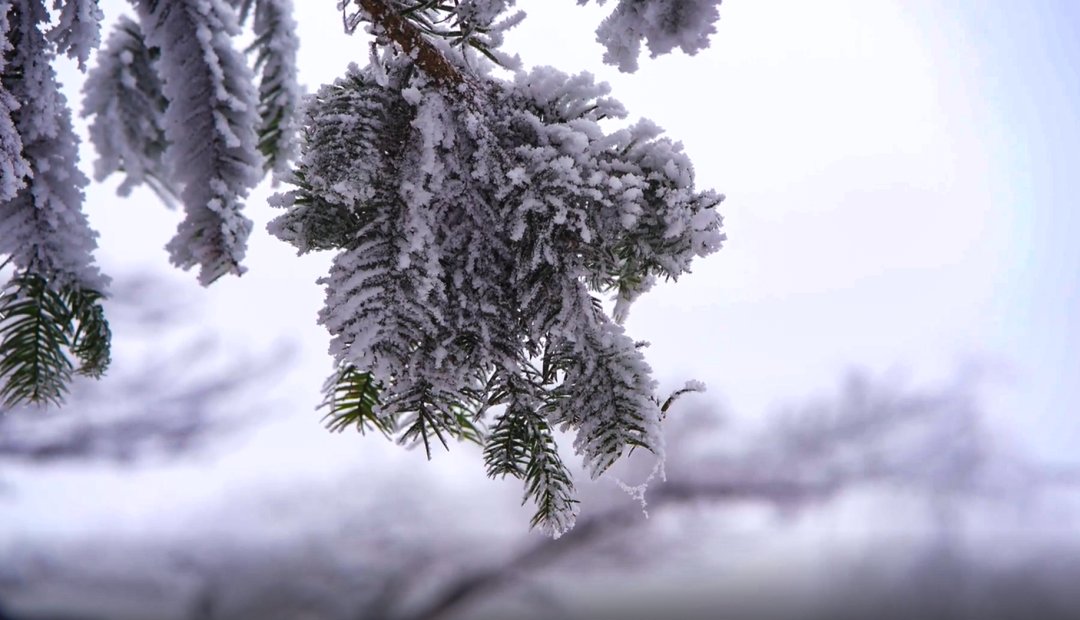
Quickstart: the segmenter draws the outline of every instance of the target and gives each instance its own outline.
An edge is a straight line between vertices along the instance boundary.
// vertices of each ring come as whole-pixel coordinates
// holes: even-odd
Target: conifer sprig
[[[489,474],[519,477],[537,510],[532,523],[556,535],[571,526],[576,514],[571,478],[555,447],[554,429],[576,432],[575,449],[595,477],[628,450],[642,446],[663,456],[659,425],[670,402],[660,404],[644,355],[620,326],[630,303],[660,278],[673,279],[688,271],[691,262],[718,249],[724,238],[716,208],[723,196],[694,188],[693,167],[681,148],[647,120],[612,132],[609,121],[627,114],[589,74],[569,76],[548,67],[519,72],[517,59],[499,50],[504,32],[522,19],[511,0],[344,0],[337,3],[350,30],[365,22],[373,36],[371,60],[300,106],[292,0],[130,0],[140,20],[121,19],[87,80],[84,108],[99,155],[97,177],[123,171],[122,194],[141,182],[182,204],[186,216],[168,247],[174,265],[199,268],[203,285],[229,273],[240,275],[252,222],[244,214],[243,199],[269,170],[295,187],[270,199],[285,212],[269,225],[270,232],[304,252],[335,250],[319,322],[328,329],[338,370],[326,384],[324,405],[329,428],[371,430],[427,452],[454,439],[483,443]],[[92,261],[96,238],[81,208],[86,177],[77,169],[77,139],[52,64],[59,53],[83,63],[100,43],[98,0],[47,0],[10,0],[0,14],[0,256],[18,275],[0,291],[0,402],[59,403],[74,372],[98,377],[109,363],[109,333],[100,301],[109,281]],[[720,0],[621,0],[599,32],[613,63],[632,69],[643,41],[655,55],[677,47],[691,53],[707,44]],[[243,24],[254,35],[247,59],[234,44]],[[596,294],[615,293],[613,317],[601,310]],[[510,80],[494,76],[487,59],[515,72]],[[486,412],[495,408],[494,429],[486,431]]]
[[[24,272],[12,277],[0,294],[0,379],[0,400],[9,408],[22,403],[59,405],[62,401],[73,372],[96,377],[105,372],[110,360],[110,332],[100,302],[102,298],[100,293],[73,285],[55,291],[46,279],[36,274]],[[73,363],[72,358],[78,361],[78,367]]]
[[[574,488],[571,475],[559,454],[553,433],[547,419],[548,409],[542,402],[519,393],[496,419],[484,447],[484,458],[487,474],[491,478],[510,476],[523,480],[525,487],[522,503],[532,501],[537,509],[530,521],[532,527],[539,527],[551,534],[563,532],[572,526],[577,513],[576,501],[573,496]]]
[[[91,118],[89,135],[97,153],[94,176],[99,181],[118,171],[126,176],[118,188],[119,195],[126,196],[138,185],[144,183],[171,207],[178,200],[179,190],[164,159],[169,144],[165,130],[165,114],[168,102],[163,93],[163,83],[155,65],[160,53],[158,48],[148,47],[140,25],[130,18],[121,17],[113,28],[103,49],[98,52],[96,66],[90,71],[84,89],[82,116]]]
[[[256,38],[246,51],[254,56],[253,69],[258,78],[258,149],[264,156],[266,169],[278,172],[286,170],[288,163],[297,156],[298,144],[296,132],[296,120],[301,101],[301,93],[297,85],[296,57],[299,45],[296,24],[291,15],[291,0],[258,0],[254,4],[253,31]],[[253,2],[249,1],[240,6],[242,20],[252,8]]]
[[[167,245],[173,264],[183,269],[199,267],[199,282],[206,285],[229,273],[240,276],[245,270],[242,263],[253,222],[242,214],[244,197],[262,178],[262,157],[257,148],[257,101],[252,72],[233,45],[231,37],[239,33],[232,7],[219,0],[133,0],[140,17],[140,25],[148,46],[161,49],[156,65],[162,76],[162,88],[168,102],[163,119],[168,145],[165,157],[170,167],[170,178],[181,187],[180,196],[186,216]]]
[[[568,76],[547,68],[517,75],[512,83],[487,78],[452,90],[405,54],[376,60],[384,65],[355,70],[317,93],[305,110],[303,152],[289,181],[296,187],[272,200],[287,211],[269,225],[271,231],[303,252],[319,249],[338,250],[324,283],[327,299],[319,320],[332,334],[331,350],[341,368],[360,368],[378,384],[378,399],[340,407],[352,413],[334,420],[371,426],[374,419],[392,420],[398,442],[430,448],[454,438],[478,438],[483,410],[507,406],[485,442],[488,471],[521,478],[537,510],[536,524],[554,534],[570,526],[575,515],[569,474],[554,445],[553,428],[576,432],[574,447],[591,476],[597,477],[629,450],[641,446],[662,457],[661,404],[640,348],[603,309],[594,293],[614,290],[625,307],[658,277],[674,278],[686,271],[691,261],[718,249],[723,238],[715,208],[722,196],[693,188],[693,171],[685,154],[647,121],[606,135],[597,121],[624,113],[589,76]],[[333,395],[357,398],[348,382]]]
[[[379,387],[370,373],[363,372],[350,365],[346,365],[328,380],[324,388],[325,397],[321,407],[329,410],[324,417],[328,430],[340,432],[353,427],[363,435],[370,430],[377,430],[389,439],[397,429],[394,418],[377,415],[376,408],[379,404]]]
[[[484,432],[478,421],[484,416],[475,403],[454,402],[448,407],[439,407],[436,400],[420,393],[417,404],[404,414],[380,412],[381,384],[374,379],[371,373],[361,371],[354,366],[346,365],[331,376],[324,387],[324,400],[321,407],[328,409],[324,419],[329,430],[339,433],[352,427],[362,434],[375,430],[403,445],[424,445],[426,455],[430,458],[432,443],[437,439],[445,449],[449,447],[447,438],[479,444],[483,442]]]

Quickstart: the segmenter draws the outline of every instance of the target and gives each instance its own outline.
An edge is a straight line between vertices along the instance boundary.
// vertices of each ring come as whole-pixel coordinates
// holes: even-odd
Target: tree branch
[[[408,55],[413,58],[416,64],[435,81],[445,86],[457,86],[467,82],[466,77],[455,67],[451,64],[438,48],[431,43],[418,29],[383,0],[354,0],[368,15],[372,23],[384,34],[392,40]]]
[[[522,575],[546,567],[603,535],[640,522],[642,513],[638,504],[611,509],[580,519],[572,530],[555,540],[545,539],[524,548],[501,564],[493,565],[462,576],[444,587],[422,608],[395,616],[399,620],[434,620],[445,617],[484,595],[506,587]],[[837,482],[816,483],[777,479],[773,480],[732,482],[714,481],[702,483],[669,481],[657,486],[650,496],[649,506],[654,509],[700,501],[754,501],[783,505],[826,500],[843,489],[843,485]]]

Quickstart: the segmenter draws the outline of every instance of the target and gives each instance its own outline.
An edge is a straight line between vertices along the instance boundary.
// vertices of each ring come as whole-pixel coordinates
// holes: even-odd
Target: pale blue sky
[[[698,346],[712,350],[708,363],[687,359],[684,368],[715,368],[710,382],[748,414],[804,391],[823,391],[843,365],[907,368],[914,376],[937,377],[970,359],[1008,366],[992,379],[1004,387],[987,406],[1014,421],[1039,448],[1062,457],[1074,454],[1080,435],[1075,411],[1080,400],[1080,333],[1075,324],[1080,262],[1074,182],[1080,158],[1078,10],[1073,2],[967,3],[966,9],[944,9],[940,2],[778,2],[727,1],[720,34],[713,49],[680,72],[657,70],[654,81],[669,79],[649,103],[658,117],[677,107],[661,124],[684,139],[705,177],[728,193],[729,247],[697,270],[708,281],[673,287],[670,299],[645,301],[654,348],[663,348],[664,316],[673,312],[678,326],[702,325],[690,307],[712,312],[713,334],[692,333],[670,350],[673,357]],[[679,101],[679,82],[694,90],[693,101]]]
[[[1003,244],[993,253],[987,268],[1003,272],[1007,299],[998,316],[1001,352],[1016,364],[1022,397],[1016,399],[1017,409],[1011,413],[1021,425],[1029,421],[1046,431],[1040,434],[1048,450],[1064,455],[1074,455],[1080,440],[1080,333],[1076,320],[1080,304],[1080,215],[1078,211],[1080,153],[1080,7],[1075,2],[1042,0],[1018,5],[1001,2],[968,3],[966,9],[938,10],[938,19],[925,21],[931,41],[944,57],[952,50],[950,78],[963,90],[964,106],[957,111],[968,116],[967,122],[982,129],[991,170],[984,180],[994,207],[991,213],[1010,225]]]
[[[990,145],[994,173],[986,181],[996,201],[1004,204],[1014,218],[1012,262],[1000,261],[1010,269],[1012,293],[1005,318],[1008,346],[1031,379],[1031,408],[1017,412],[1018,417],[1044,421],[1052,431],[1048,436],[1058,449],[1075,452],[1080,434],[1080,332],[1077,315],[1080,310],[1080,211],[1078,205],[1080,170],[1080,5],[1070,1],[1043,1],[1010,7],[1007,3],[987,3],[984,9],[951,14],[955,30],[979,55],[964,64],[982,86],[973,114],[994,128]],[[947,44],[945,33],[939,33],[938,40]]]

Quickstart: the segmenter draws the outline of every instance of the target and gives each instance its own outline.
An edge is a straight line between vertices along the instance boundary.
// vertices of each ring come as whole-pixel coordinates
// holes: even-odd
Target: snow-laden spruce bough
[[[303,251],[335,251],[319,321],[329,330],[338,370],[325,387],[330,428],[376,430],[413,446],[464,438],[482,443],[488,475],[521,477],[537,510],[532,523],[555,535],[572,527],[576,511],[571,478],[556,449],[553,428],[576,430],[575,448],[594,478],[635,445],[662,455],[661,404],[641,349],[619,324],[630,303],[659,277],[674,278],[687,271],[692,260],[720,248],[719,194],[694,189],[692,163],[652,122],[604,122],[627,114],[590,75],[569,76],[548,67],[521,71],[518,60],[500,49],[503,32],[522,18],[509,0],[356,0],[337,3],[347,25],[372,34],[370,61],[303,101],[296,83],[296,38],[290,0],[130,0],[137,20],[120,16],[88,75],[83,108],[98,155],[95,177],[124,173],[121,194],[142,183],[183,206],[186,215],[168,249],[177,267],[198,267],[202,284],[240,273],[251,222],[242,213],[247,193],[271,170],[289,186],[271,199],[283,211],[269,231]],[[87,178],[77,168],[76,136],[51,63],[61,53],[84,65],[99,42],[100,8],[95,0],[11,0],[1,4],[0,181],[0,250],[11,277],[0,298],[0,395],[6,404],[60,402],[72,373],[101,374],[108,363],[109,330],[100,305],[109,282],[92,261],[95,238],[80,205]],[[655,56],[679,47],[691,54],[707,46],[720,0],[619,0],[598,30],[606,61],[632,72],[643,42]],[[234,41],[246,26],[254,36],[246,59]],[[615,318],[603,312],[597,294],[615,295]]]

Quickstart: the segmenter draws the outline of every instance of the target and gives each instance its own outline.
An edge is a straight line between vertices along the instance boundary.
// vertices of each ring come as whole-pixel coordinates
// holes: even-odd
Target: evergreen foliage
[[[88,181],[76,166],[78,141],[72,129],[69,112],[50,63],[54,55],[54,44],[83,62],[89,50],[79,42],[96,35],[96,28],[86,22],[96,18],[96,3],[79,2],[63,7],[60,23],[46,32],[47,12],[41,0],[22,0],[11,3],[4,16],[5,48],[0,106],[9,113],[5,120],[0,114],[0,132],[9,120],[18,137],[0,139],[8,156],[14,154],[6,147],[20,145],[18,156],[5,161],[2,194],[6,199],[0,205],[0,253],[15,272],[0,296],[0,398],[7,407],[21,402],[60,403],[75,366],[69,355],[79,362],[78,372],[93,376],[103,373],[109,361],[109,331],[100,302],[107,281],[91,260],[96,238],[81,210],[82,189]]]
[[[186,215],[168,249],[174,265],[197,268],[204,286],[229,273],[240,275],[251,222],[243,213],[246,194],[270,170],[292,187],[270,199],[281,211],[269,231],[304,252],[335,251],[319,321],[330,331],[337,370],[326,383],[324,406],[330,429],[376,430],[406,445],[431,446],[454,439],[482,443],[489,475],[519,477],[537,510],[532,523],[556,535],[572,526],[576,513],[571,476],[557,450],[555,429],[575,433],[574,448],[594,478],[636,446],[664,455],[659,423],[671,400],[661,406],[641,347],[620,326],[632,302],[659,278],[674,279],[721,245],[720,194],[695,189],[693,167],[679,145],[646,120],[620,125],[627,112],[588,74],[569,76],[551,68],[521,69],[519,60],[500,50],[504,32],[522,19],[512,0],[356,0],[338,3],[349,31],[362,27],[373,37],[369,64],[322,88],[303,105],[296,82],[297,41],[290,0],[130,0],[139,19],[119,19],[87,78],[83,109],[98,156],[95,178],[122,172],[121,195],[143,182],[164,198],[182,203]],[[108,362],[108,331],[100,303],[108,281],[93,264],[94,236],[80,208],[85,177],[76,168],[76,140],[50,64],[58,53],[84,63],[100,42],[97,0],[54,0],[52,20],[42,0],[14,0],[1,12],[3,88],[0,92],[0,249],[16,270],[0,305],[0,365],[5,402],[59,402],[77,359],[80,373],[99,374]],[[621,0],[597,32],[611,63],[633,71],[643,40],[654,56],[679,47],[691,54],[707,45],[719,0]],[[250,25],[249,66],[233,39]],[[600,306],[602,294],[616,300],[612,317]],[[498,65],[513,75],[504,79],[489,71]]]
[[[300,92],[295,86],[297,78],[296,58],[299,42],[295,32],[296,26],[291,17],[291,0],[260,0],[255,7],[253,26],[255,40],[247,50],[255,54],[254,69],[259,76],[257,109],[259,114],[258,137],[258,149],[263,154],[267,168],[280,172],[286,170],[290,161],[296,157],[298,145],[295,121],[300,103]],[[254,1],[248,0],[241,9],[249,10]]]
[[[117,189],[120,195],[128,195],[135,186],[144,183],[171,205],[177,198],[178,191],[163,158],[169,142],[165,133],[165,112],[168,104],[155,63],[160,53],[157,48],[148,47],[139,23],[123,15],[112,31],[104,48],[97,52],[97,65],[89,72],[84,90],[83,115],[92,118],[89,129],[90,139],[98,155],[94,176],[99,182],[114,173],[122,173],[126,176]]]
[[[722,240],[715,208],[721,196],[694,190],[692,168],[678,145],[659,137],[659,129],[646,121],[606,134],[599,121],[626,115],[589,76],[568,77],[549,68],[519,73],[511,83],[472,75],[466,95],[451,93],[406,55],[385,58],[320,90],[305,110],[303,148],[292,190],[277,197],[276,204],[287,209],[269,228],[303,252],[331,248],[339,250],[325,283],[327,298],[319,319],[333,333],[332,351],[343,369],[361,369],[379,388],[377,403],[357,419],[362,426],[382,417],[384,429],[406,428],[398,439],[422,441],[462,434],[459,412],[469,412],[478,424],[489,407],[507,406],[488,441],[487,460],[490,473],[526,477],[529,496],[538,501],[537,521],[559,532],[573,522],[571,487],[553,444],[550,425],[577,431],[575,447],[592,476],[598,476],[631,446],[661,452],[655,386],[639,347],[601,308],[594,293],[613,293],[624,305],[648,288],[655,277],[674,278],[686,271],[692,258],[715,251]],[[353,389],[353,374],[343,370],[327,390],[332,404]]]
[[[48,30],[47,37],[54,44],[57,53],[63,53],[76,60],[81,70],[85,70],[87,61],[92,51],[100,45],[100,23],[104,16],[99,6],[98,0],[53,0],[52,7],[59,12],[55,25]]]
[[[206,286],[228,272],[239,275],[245,271],[241,264],[253,223],[241,214],[243,197],[261,178],[261,159],[256,149],[256,100],[250,70],[229,39],[239,31],[231,8],[222,0],[141,0],[136,3],[147,45],[159,48],[163,91],[168,103],[164,118],[165,134],[169,144],[165,154],[187,215],[167,246],[172,262],[183,269],[199,266],[199,281]]]
[[[526,481],[523,503],[532,500],[537,510],[531,521],[532,527],[540,526],[549,533],[556,534],[564,532],[572,527],[577,514],[577,501],[572,498],[574,488],[571,475],[560,456],[543,400],[530,393],[526,385],[524,391],[516,391],[509,395],[509,402],[503,412],[497,416],[484,448],[484,459],[489,477],[504,477],[508,475]]]
[[[3,88],[18,104],[11,117],[21,144],[21,158],[28,165],[25,177],[13,187],[12,198],[0,204],[0,252],[20,273],[37,275],[49,281],[57,291],[70,284],[100,292],[108,281],[93,263],[91,255],[96,246],[95,237],[82,210],[82,190],[88,181],[77,166],[77,138],[72,128],[70,113],[50,63],[55,55],[42,29],[47,23],[47,13],[41,0],[18,0],[9,7],[7,40],[10,50],[5,59],[1,84]]]
[[[0,201],[6,202],[14,198],[17,192],[25,186],[25,181],[31,175],[30,165],[23,154],[23,146],[21,134],[15,124],[15,114],[22,104],[8,88],[0,88]],[[10,11],[2,11],[0,15],[0,72],[5,76],[9,74],[8,59],[15,53],[11,39],[14,34],[11,29]],[[18,69],[12,71],[12,79]]]
[[[144,182],[167,202],[181,201],[188,215],[169,247],[174,263],[185,268],[199,265],[204,285],[226,273],[239,273],[251,222],[241,214],[241,198],[262,178],[262,165],[281,167],[296,154],[294,121],[300,97],[295,74],[296,35],[289,0],[252,0],[246,4],[255,8],[253,62],[262,79],[257,90],[242,54],[233,47],[232,37],[239,33],[232,5],[221,0],[131,1],[141,19],[119,18],[87,78],[82,113],[90,118],[90,138],[98,153],[94,176],[99,180],[118,172],[126,175],[118,190],[123,196]],[[0,93],[0,254],[15,272],[5,289],[0,335],[4,338],[0,362],[3,398],[9,406],[22,402],[59,403],[76,362],[81,373],[98,376],[107,366],[109,331],[101,304],[108,282],[91,259],[96,237],[82,211],[82,190],[88,181],[76,166],[78,139],[72,130],[69,110],[50,65],[58,54],[70,55],[85,71],[91,51],[99,47],[102,13],[96,0],[52,0],[53,16],[43,0],[14,0],[0,6],[0,67],[4,77]]]
[[[60,404],[73,371],[92,377],[100,377],[109,365],[111,336],[97,292],[70,285],[57,292],[40,276],[24,273],[10,280],[0,295],[0,377],[5,378],[0,388],[0,399],[7,408],[24,401],[42,404]],[[69,353],[79,361],[79,367],[75,369],[69,357]]]
[[[672,51],[677,47],[691,55],[708,47],[710,36],[715,33],[715,23],[719,18],[718,8],[722,0],[617,0],[611,14],[604,21],[597,30],[597,40],[607,49],[603,60],[625,72],[636,72],[643,40],[654,58]],[[591,0],[577,0],[582,6]],[[595,0],[599,4],[604,4],[607,0]]]

